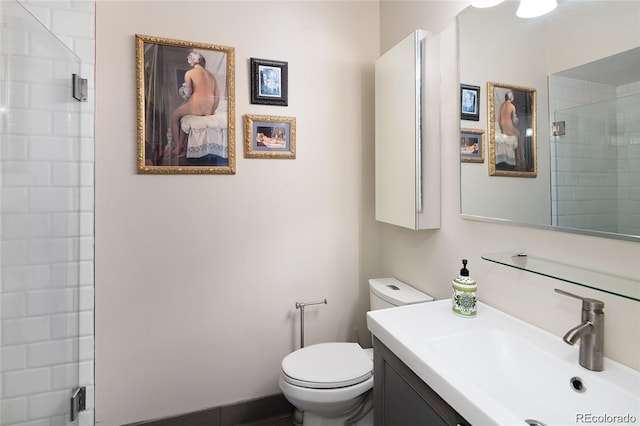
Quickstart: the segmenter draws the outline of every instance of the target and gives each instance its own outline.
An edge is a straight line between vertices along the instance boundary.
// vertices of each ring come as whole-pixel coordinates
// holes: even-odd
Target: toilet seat
[[[365,351],[357,343],[332,342],[328,343],[320,343],[303,348],[288,355],[282,360],[282,378],[287,382],[296,386],[315,389],[332,389],[355,385],[363,382],[372,377],[373,363]]]

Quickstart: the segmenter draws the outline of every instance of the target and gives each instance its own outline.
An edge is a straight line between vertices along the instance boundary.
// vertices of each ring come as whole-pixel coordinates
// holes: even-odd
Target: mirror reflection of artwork
[[[461,84],[460,101],[461,108],[460,115],[462,120],[479,121],[480,99],[480,87],[465,84]]]
[[[484,163],[484,130],[472,129],[461,129],[460,134],[460,156],[462,162],[467,162]]]
[[[536,93],[535,89],[489,82],[488,86],[489,102],[489,175],[496,176],[536,177]]]

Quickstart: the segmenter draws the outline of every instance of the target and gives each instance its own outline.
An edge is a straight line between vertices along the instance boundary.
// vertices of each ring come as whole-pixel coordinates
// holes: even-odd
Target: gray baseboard
[[[282,394],[279,394],[270,396],[228,405],[166,418],[133,423],[123,426],[234,426],[290,414],[294,408],[285,398]]]

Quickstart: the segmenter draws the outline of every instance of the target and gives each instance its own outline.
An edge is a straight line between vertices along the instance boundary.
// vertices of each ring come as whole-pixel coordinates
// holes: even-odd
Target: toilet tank
[[[395,278],[375,278],[369,280],[370,296],[370,310],[375,310],[418,303],[433,301],[432,297],[422,292]]]

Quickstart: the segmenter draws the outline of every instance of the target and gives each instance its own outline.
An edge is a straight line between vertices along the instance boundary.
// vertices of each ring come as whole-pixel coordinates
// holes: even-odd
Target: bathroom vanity
[[[375,425],[399,425],[466,426],[470,424],[390,350],[374,336],[374,419]]]
[[[478,316],[472,319],[456,316],[451,311],[451,299],[431,302],[367,312],[367,324],[374,337],[374,413],[376,425],[514,425],[518,424],[543,425],[573,424],[585,422],[586,416],[606,415],[609,424],[623,424],[640,419],[640,372],[604,357],[604,371],[589,371],[578,364],[578,347],[565,344],[561,338],[478,301]],[[577,319],[580,307],[579,303],[576,307]]]

